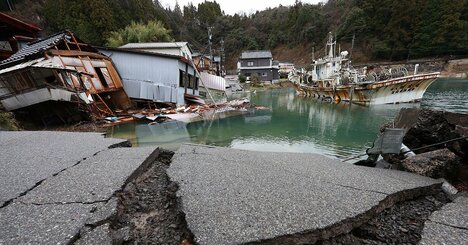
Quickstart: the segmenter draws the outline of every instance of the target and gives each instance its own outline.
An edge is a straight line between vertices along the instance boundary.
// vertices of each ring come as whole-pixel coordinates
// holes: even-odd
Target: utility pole
[[[225,57],[224,42],[224,38],[222,38],[220,42],[221,46],[220,53],[220,71],[221,69],[220,73],[223,78],[225,75],[225,68],[224,70],[225,64]]]
[[[355,33],[353,33],[352,41],[352,45],[350,55],[350,60],[352,57],[353,52],[355,41]]]
[[[212,44],[212,31],[213,27],[208,27],[208,36],[209,40],[208,45],[209,43],[210,60],[210,70],[212,69],[213,61]]]
[[[312,47],[312,63],[314,63],[315,57],[315,47],[316,46]]]

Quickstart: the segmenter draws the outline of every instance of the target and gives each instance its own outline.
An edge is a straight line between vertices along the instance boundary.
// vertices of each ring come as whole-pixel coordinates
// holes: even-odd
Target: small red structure
[[[0,61],[8,58],[19,50],[28,43],[35,40],[39,37],[39,33],[42,29],[32,24],[27,23],[8,15],[4,13],[0,12]]]

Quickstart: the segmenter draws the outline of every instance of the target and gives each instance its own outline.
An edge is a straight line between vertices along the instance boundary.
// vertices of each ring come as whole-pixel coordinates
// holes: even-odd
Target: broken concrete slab
[[[16,202],[0,210],[0,244],[66,244],[76,236],[84,225],[86,220],[92,215],[92,211],[97,207],[93,204],[88,205],[80,204],[52,205],[27,205]]]
[[[0,134],[0,145],[4,147],[0,153],[0,157],[6,157],[7,162],[1,162],[1,167],[5,166],[6,170],[0,174],[0,181],[7,184],[1,188],[1,194],[7,193],[11,197],[0,208],[0,244],[67,244],[75,242],[81,236],[88,242],[95,238],[101,245],[110,239],[106,225],[111,221],[117,210],[117,200],[114,193],[120,191],[127,182],[135,178],[149,167],[156,158],[159,152],[156,148],[120,148],[126,140],[108,139],[99,134],[91,133],[37,132],[21,132],[14,134],[9,133],[5,135]],[[20,183],[20,187],[11,193],[3,187]],[[30,187],[30,179],[39,181]],[[11,174],[16,172],[17,176]],[[7,152],[2,151],[7,148]]]
[[[0,206],[26,192],[45,179],[55,174],[76,164],[80,161],[115,144],[121,144],[127,140],[104,138],[101,134],[95,133],[85,133],[51,132],[41,131],[39,132],[0,132],[0,157],[2,170],[0,174],[0,178],[2,185],[0,189]]]
[[[454,227],[458,227],[466,229],[468,233],[468,197],[460,196],[454,202],[450,203],[445,206],[440,210],[433,213],[430,218],[431,221],[436,222],[450,226]]]
[[[447,204],[438,211],[433,213],[425,224],[420,244],[465,244],[468,240],[468,197],[460,196],[452,203]]]
[[[373,215],[396,202],[440,189],[441,182],[409,173],[397,171],[353,166],[319,155],[311,154],[256,152],[215,147],[191,145],[182,145],[174,157],[168,172],[170,179],[179,184],[178,194],[181,198],[182,210],[186,215],[188,226],[195,236],[196,242],[200,244],[234,244],[263,241],[285,243],[312,242],[348,232],[354,227],[368,220]]]
[[[442,244],[449,245],[453,245],[466,244],[468,240],[468,231],[464,229],[460,229],[441,224],[434,222],[429,221],[425,223],[425,224],[421,240],[419,244],[425,245]]]
[[[34,204],[61,203],[91,203],[107,201],[116,190],[120,190],[131,176],[137,173],[139,168],[145,169],[155,160],[157,153],[153,147],[143,147],[141,148],[119,148],[109,149],[101,152],[84,160],[77,165],[64,171],[57,175],[47,179],[39,186],[20,199],[23,203]]]

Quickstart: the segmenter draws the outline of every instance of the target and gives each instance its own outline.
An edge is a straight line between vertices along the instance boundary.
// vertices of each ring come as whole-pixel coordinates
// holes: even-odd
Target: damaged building
[[[153,102],[160,102],[173,104],[178,106],[187,104],[187,100],[199,95],[199,87],[200,79],[192,63],[187,57],[191,57],[191,53],[183,48],[173,48],[180,49],[178,54],[175,50],[169,54],[169,52],[154,52],[146,50],[142,50],[125,48],[99,48],[99,51],[112,58],[122,78],[125,90],[133,101],[140,102],[150,101]],[[144,46],[144,43],[139,46]],[[155,46],[154,42],[152,47]]]
[[[30,43],[9,58],[0,63],[0,101],[6,110],[15,112],[19,116],[27,116],[29,120],[33,120],[44,125],[68,123],[86,118],[114,115],[116,110],[124,110],[130,108],[130,101],[123,87],[121,79],[110,58],[101,53],[96,49],[82,41],[71,32],[65,31],[35,42]]]

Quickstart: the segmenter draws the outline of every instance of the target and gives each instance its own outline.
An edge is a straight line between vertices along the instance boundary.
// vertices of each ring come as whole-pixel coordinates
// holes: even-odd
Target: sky
[[[280,4],[284,6],[293,5],[295,2],[295,0],[216,0],[217,3],[220,4],[222,10],[226,14],[233,15],[236,13],[242,13],[249,14],[253,13],[258,10],[260,11],[265,9],[269,7],[273,8],[279,6]],[[177,0],[178,3],[181,7],[186,5],[191,2],[196,6],[200,3],[206,0]],[[159,0],[163,7],[169,7],[172,9],[175,7],[176,0]],[[320,2],[324,2],[326,0],[301,0],[302,3],[307,3],[316,4]]]

